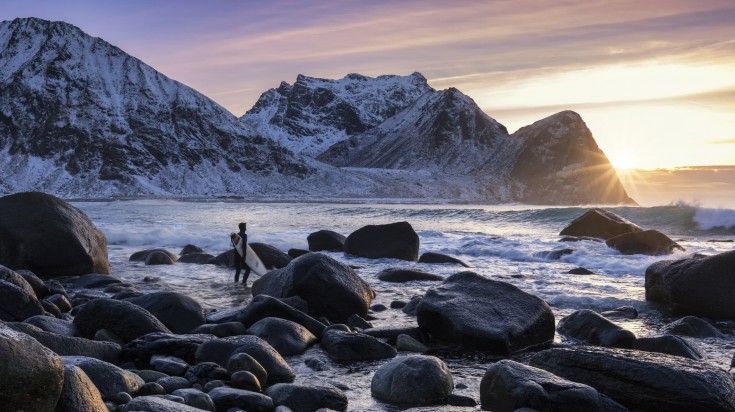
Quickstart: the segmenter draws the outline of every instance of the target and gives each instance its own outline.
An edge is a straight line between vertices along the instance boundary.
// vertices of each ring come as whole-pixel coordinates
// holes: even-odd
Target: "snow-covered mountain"
[[[435,91],[422,75],[365,77],[353,73],[338,81],[299,76],[296,83],[267,91],[247,114],[240,119],[198,92],[171,79],[123,51],[68,24],[31,18],[0,22],[0,194],[31,190],[44,191],[64,197],[157,196],[235,196],[300,199],[349,198],[394,198],[432,201],[570,203],[625,203],[630,201],[605,157],[578,116],[566,112],[541,121],[510,136],[504,127],[479,109],[471,99],[455,89]]]
[[[373,78],[356,74],[350,74],[339,80],[322,79],[299,75],[293,86],[283,81],[278,88],[271,89],[262,94],[257,102],[241,119],[243,123],[255,129],[263,135],[268,136],[298,153],[302,153],[314,157],[336,143],[356,134],[364,132],[376,126],[411,104],[423,94],[434,89],[428,85],[425,77],[418,72],[407,76],[386,75]]]

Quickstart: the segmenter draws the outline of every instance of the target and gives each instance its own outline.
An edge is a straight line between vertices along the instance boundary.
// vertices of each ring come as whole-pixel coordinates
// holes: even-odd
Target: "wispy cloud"
[[[733,139],[727,139],[711,140],[707,142],[710,144],[722,144],[727,145],[731,144],[735,145],[735,138]]]

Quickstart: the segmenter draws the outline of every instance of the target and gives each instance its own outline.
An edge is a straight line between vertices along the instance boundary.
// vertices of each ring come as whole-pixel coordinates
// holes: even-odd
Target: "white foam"
[[[697,225],[699,229],[705,230],[709,230],[717,228],[726,228],[728,229],[735,228],[735,210],[723,208],[715,208],[695,207],[694,221]]]

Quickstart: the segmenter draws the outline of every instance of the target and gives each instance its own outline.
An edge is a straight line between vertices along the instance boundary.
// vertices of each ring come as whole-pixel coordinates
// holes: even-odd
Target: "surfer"
[[[240,231],[236,234],[242,239],[242,245],[243,255],[239,254],[237,249],[235,246],[235,266],[236,270],[234,282],[238,282],[240,275],[241,269],[245,268],[243,279],[242,281],[245,285],[250,274],[251,269],[245,261],[246,257],[244,252],[247,244],[246,223],[241,221],[238,226]]]

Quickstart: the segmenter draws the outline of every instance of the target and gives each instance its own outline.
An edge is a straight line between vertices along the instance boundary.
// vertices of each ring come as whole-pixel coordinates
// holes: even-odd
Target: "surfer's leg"
[[[251,268],[246,264],[248,263],[243,262],[244,268],[244,272],[243,281],[241,281],[245,284],[247,281],[251,271]]]
[[[235,251],[235,265],[236,271],[234,281],[237,282],[239,281],[240,274],[242,267],[242,259],[239,254]]]

